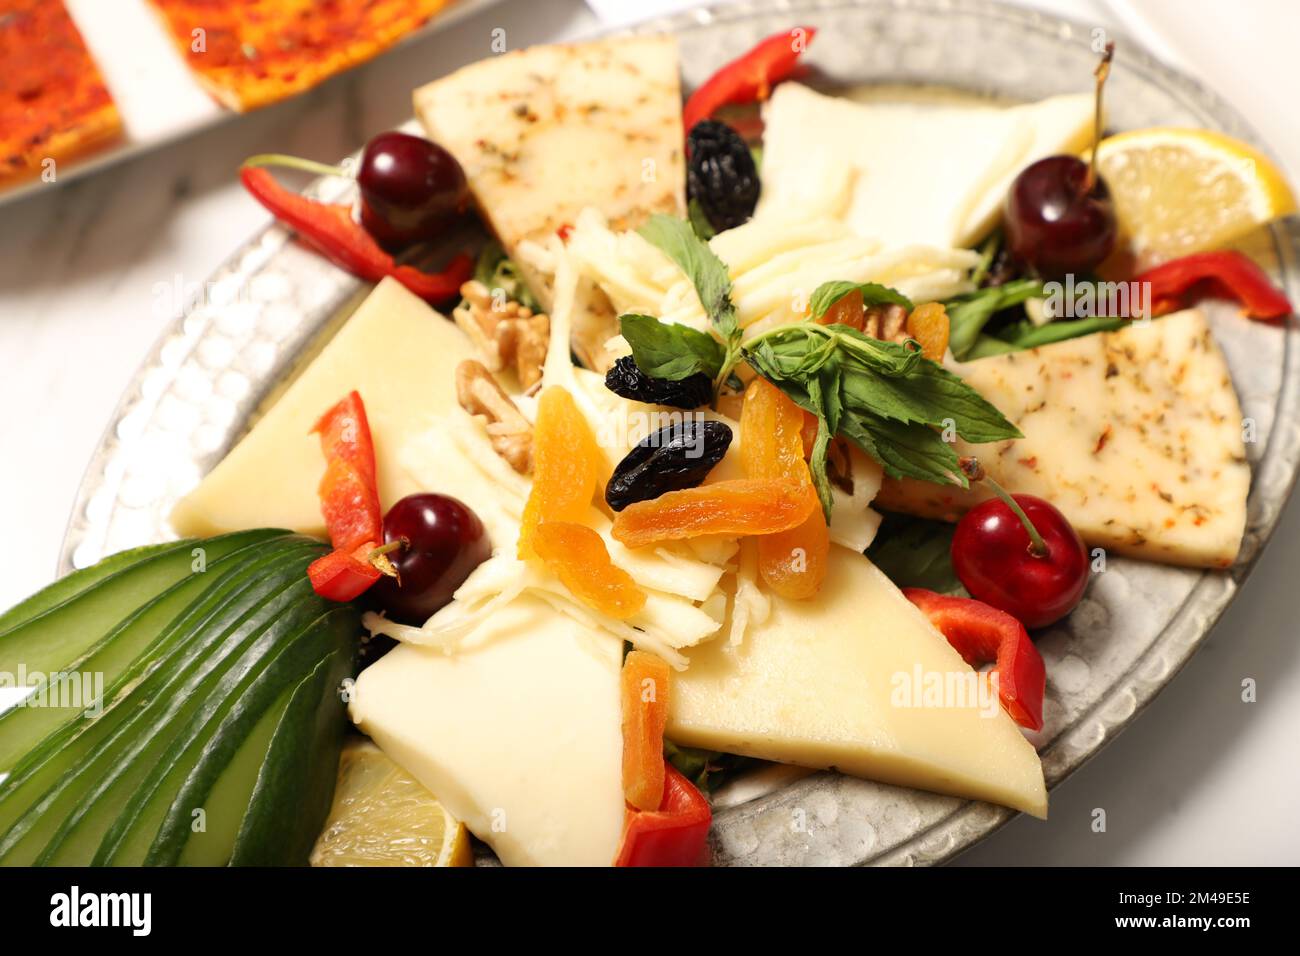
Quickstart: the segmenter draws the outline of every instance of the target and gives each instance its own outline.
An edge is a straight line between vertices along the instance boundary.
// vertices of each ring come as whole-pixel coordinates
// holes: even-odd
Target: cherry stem
[[[385,575],[397,579],[400,585],[400,576],[396,568],[386,556],[391,553],[400,549],[404,550],[410,547],[410,539],[403,536],[395,540],[372,549],[367,556],[370,564]]]
[[[1093,147],[1084,191],[1085,196],[1091,192],[1097,180],[1097,156],[1103,128],[1103,88],[1110,71],[1110,66],[1114,55],[1115,45],[1113,41],[1106,44],[1101,60],[1093,74],[1096,78],[1095,89],[1094,137]]]
[[[331,176],[345,178],[351,178],[351,173],[346,169],[339,166],[333,166],[294,156],[283,154],[268,153],[255,155],[245,160],[243,165],[252,167],[267,166],[275,166],[289,168],[322,176]]]
[[[972,456],[960,458],[959,465],[962,471],[970,481],[983,481],[994,493],[1018,518],[1030,538],[1029,553],[1035,557],[1044,558],[1048,556],[1049,550],[1043,538],[1018,502],[995,480],[985,472],[978,459]]]

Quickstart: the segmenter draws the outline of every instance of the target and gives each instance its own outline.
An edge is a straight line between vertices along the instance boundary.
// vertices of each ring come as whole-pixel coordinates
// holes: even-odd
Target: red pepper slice
[[[314,562],[307,570],[315,593],[330,600],[348,601],[360,595],[378,579],[381,573],[371,560],[373,552],[383,540],[381,507],[377,487],[374,447],[363,400],[355,389],[329,409],[313,427],[312,432],[320,435],[322,451],[326,460],[326,469],[318,490],[327,530],[335,550]]]
[[[364,280],[377,282],[390,275],[416,295],[432,303],[444,302],[458,295],[460,287],[473,276],[474,263],[470,256],[462,253],[454,257],[440,273],[425,272],[409,265],[399,265],[352,216],[349,205],[321,203],[280,186],[269,171],[264,167],[243,166],[240,171],[240,178],[247,191],[281,222],[296,231],[302,240],[334,264]]]
[[[670,764],[665,761],[665,785],[663,798],[658,811],[639,811],[628,808],[622,839],[615,861],[615,866],[632,867],[678,867],[703,865],[706,861],[707,836],[711,822],[711,807],[701,792]]]
[[[322,510],[331,542],[335,548],[350,552],[362,543],[382,540],[382,517],[377,486],[374,446],[363,401],[358,392],[352,391],[324,414],[311,430],[320,435],[322,451],[327,461],[326,471],[318,488]]]
[[[1023,625],[1012,615],[977,600],[946,595],[919,588],[904,588],[903,593],[930,621],[972,667],[995,661],[1000,701],[1007,712],[1019,725],[1035,731],[1043,728],[1042,711],[1046,676],[1044,662]]]
[[[799,57],[817,33],[813,27],[797,27],[767,37],[742,56],[724,66],[693,92],[686,103],[683,114],[684,129],[688,134],[695,124],[709,117],[722,106],[749,103],[766,99],[774,85],[792,75]]]
[[[1264,320],[1280,320],[1291,314],[1292,306],[1283,292],[1272,285],[1264,271],[1251,259],[1235,249],[1193,254],[1159,265],[1138,275],[1134,282],[1150,284],[1153,315],[1162,315],[1182,307],[1191,288],[1204,282],[1218,293],[1238,301],[1248,317]]]
[[[326,599],[341,602],[351,601],[362,594],[381,576],[381,572],[369,561],[370,552],[377,546],[375,541],[365,541],[352,552],[341,549],[337,549],[313,562],[308,569],[308,576],[315,593]]]

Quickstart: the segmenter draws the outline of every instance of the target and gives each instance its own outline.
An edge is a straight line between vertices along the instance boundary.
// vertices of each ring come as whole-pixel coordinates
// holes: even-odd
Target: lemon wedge
[[[1108,264],[1120,268],[1102,272],[1142,268],[1188,254],[1223,247],[1271,220],[1295,211],[1297,201],[1283,174],[1266,156],[1244,142],[1207,130],[1179,128],[1152,128],[1119,134],[1102,140],[1098,148],[1098,167],[1114,198],[1119,226],[1119,243]]]
[[[369,741],[357,740],[346,743],[340,759],[338,780],[329,817],[310,857],[311,866],[328,867],[361,866],[469,866],[473,861],[467,829],[447,812],[432,794]]]

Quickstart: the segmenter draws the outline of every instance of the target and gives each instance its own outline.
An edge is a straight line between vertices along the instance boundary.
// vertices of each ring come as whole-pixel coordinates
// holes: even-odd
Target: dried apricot
[[[824,325],[841,324],[849,326],[859,331],[863,331],[865,324],[864,307],[864,298],[861,290],[856,288],[843,296],[827,309],[818,322]]]
[[[641,811],[653,811],[658,809],[662,801],[665,779],[663,751],[668,704],[670,670],[668,664],[654,654],[633,649],[625,658],[620,676],[623,744],[622,776],[625,800]]]
[[[533,533],[532,546],[537,556],[554,572],[573,595],[588,606],[604,614],[621,620],[636,614],[645,604],[646,596],[627,572],[613,564],[604,541],[595,530],[580,524],[548,521],[538,525]]]
[[[921,344],[923,356],[936,362],[942,362],[948,343],[950,328],[950,322],[943,305],[937,302],[927,302],[916,306],[907,318],[906,327],[907,335]]]
[[[804,486],[808,494],[816,500],[804,454],[805,412],[775,386],[761,378],[753,381],[747,389],[741,420],[741,450],[747,476],[760,479],[786,479]],[[824,514],[818,502],[801,524],[788,530],[768,534],[758,538],[759,570],[764,580],[773,591],[786,598],[805,599],[817,594],[825,577],[830,541]]]
[[[731,536],[769,534],[799,526],[817,505],[816,495],[809,493],[811,487],[786,479],[733,479],[667,493],[654,500],[633,503],[614,517],[613,537],[628,547],[640,547],[668,541],[715,534]]]
[[[607,462],[585,417],[567,391],[561,386],[549,386],[540,396],[533,434],[533,484],[523,514],[517,556],[527,558],[532,553],[531,540],[537,526],[546,521],[582,522],[586,519],[593,495],[602,487]]]
[[[786,478],[805,483],[811,482],[804,458],[802,434],[804,423],[804,412],[776,386],[761,377],[753,380],[747,388],[741,416],[741,455],[746,475],[751,478]]]
[[[801,436],[804,460],[808,460],[814,447],[819,429],[819,422],[816,416],[804,410]]]

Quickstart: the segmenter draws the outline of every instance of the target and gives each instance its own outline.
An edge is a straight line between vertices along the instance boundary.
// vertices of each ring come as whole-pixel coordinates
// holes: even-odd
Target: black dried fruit
[[[634,502],[654,499],[667,492],[698,486],[724,456],[732,440],[732,430],[725,424],[715,420],[687,419],[668,426],[648,436],[630,451],[615,469],[606,489],[605,499],[613,511],[620,511]]]
[[[695,409],[712,401],[712,381],[706,373],[698,372],[680,380],[656,378],[646,375],[636,364],[633,356],[626,356],[617,360],[606,373],[605,384],[608,389],[621,397],[644,403],[663,405],[684,409]]]
[[[741,225],[751,218],[759,198],[761,184],[751,151],[739,134],[728,125],[714,120],[705,120],[696,124],[688,134],[687,195],[697,202],[712,227],[719,232]]]

